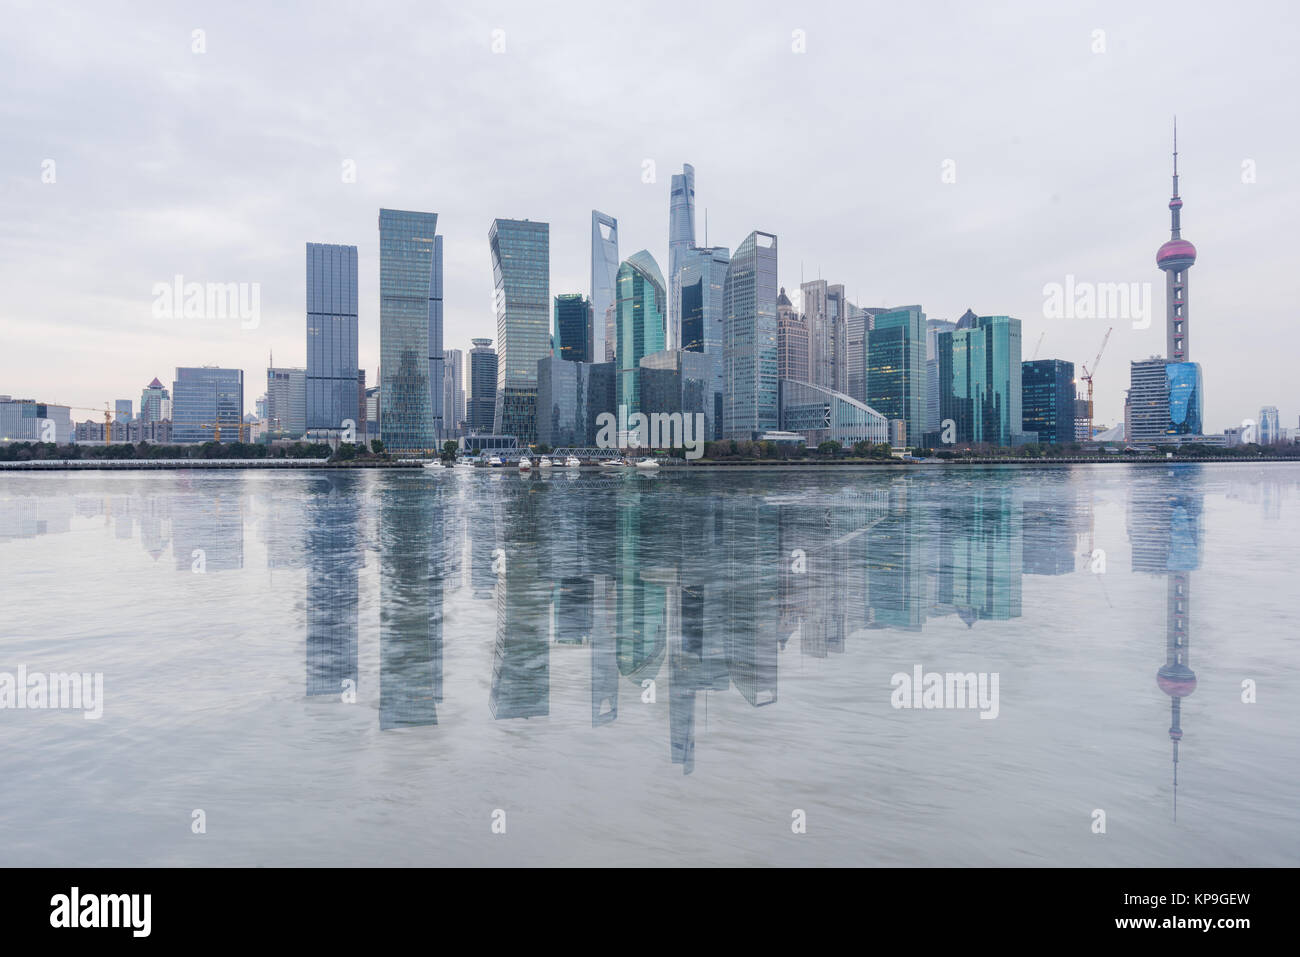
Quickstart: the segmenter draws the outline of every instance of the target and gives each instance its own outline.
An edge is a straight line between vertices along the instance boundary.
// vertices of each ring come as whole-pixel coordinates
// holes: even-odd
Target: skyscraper
[[[357,421],[358,343],[358,271],[356,246],[307,243],[306,248],[306,334],[305,429],[338,432],[345,421],[352,420],[357,431],[364,432],[364,421]]]
[[[471,339],[472,345],[469,355],[469,373],[470,395],[467,413],[468,428],[470,433],[487,434],[492,432],[494,426],[495,402],[498,374],[498,357],[495,350],[491,348],[492,339],[487,338]]]
[[[306,369],[301,367],[268,367],[266,385],[267,429],[273,438],[300,438],[306,433]],[[352,398],[355,404],[355,390]]]
[[[1260,408],[1258,422],[1258,436],[1257,440],[1260,445],[1273,445],[1278,443],[1281,439],[1278,408],[1273,405]]]
[[[379,213],[380,247],[380,332],[381,346],[380,408],[380,436],[387,452],[424,454],[436,449],[438,436],[432,376],[441,370],[441,240],[436,236],[437,214],[383,209]],[[440,412],[442,385],[440,377],[435,398]]]
[[[618,225],[616,219],[596,210],[592,210],[591,281],[590,295],[593,313],[593,361],[611,361],[613,357],[614,339],[612,310],[616,297],[616,279],[620,261],[618,251]]]
[[[845,392],[847,385],[847,335],[846,322],[847,306],[843,284],[829,284],[822,279],[801,283],[802,310],[809,326],[810,348],[810,373],[812,383],[840,392]]]
[[[806,319],[794,308],[783,287],[780,287],[777,300],[778,316],[778,378],[804,382],[809,382],[809,333]]]
[[[708,417],[716,429],[708,438],[721,438],[722,398],[725,382],[724,342],[726,313],[723,295],[726,275],[730,260],[729,250],[724,247],[692,247],[682,253],[678,271],[681,339],[679,348],[685,351],[701,352],[708,356],[712,365],[711,394]]]
[[[685,253],[695,245],[695,170],[690,164],[683,164],[683,172],[671,177],[670,200],[669,273],[668,343],[670,348],[680,349],[682,341],[681,285],[679,272]]]
[[[157,422],[171,417],[171,395],[168,389],[155,377],[142,391],[140,402],[140,421],[145,422]]]
[[[494,279],[498,337],[498,380],[495,401],[494,430],[497,434],[516,436],[521,446],[533,444],[536,433],[537,361],[550,353],[549,223],[497,218],[489,229],[489,242]]]
[[[1038,444],[1066,444],[1075,441],[1074,414],[1076,397],[1073,363],[1056,359],[1022,361],[1022,426],[1025,432],[1036,432]]]
[[[724,285],[726,320],[724,344],[726,375],[723,408],[723,438],[752,439],[754,433],[778,429],[779,414],[777,335],[777,237],[773,234],[755,231],[748,235],[731,260]]]
[[[129,399],[120,399],[115,401],[115,405],[114,422],[119,422],[123,423],[130,422],[133,418],[133,402]]]
[[[446,349],[444,367],[444,437],[449,438],[458,436],[466,417],[466,401],[464,385],[464,357],[461,349]]]
[[[217,427],[221,429],[221,442],[238,441],[243,417],[243,370],[208,366],[204,367],[177,367],[172,391],[173,399],[173,441],[179,444],[198,444],[215,439]]]
[[[593,310],[591,301],[580,293],[557,295],[554,299],[554,330],[553,334],[555,354],[565,361],[593,363]]]
[[[938,336],[942,332],[956,329],[956,322],[938,319],[926,319],[926,356],[927,378],[926,382],[927,406],[926,432],[938,431],[940,427],[939,404]]]
[[[925,315],[919,304],[895,308],[875,315],[871,330],[864,333],[864,373],[865,404],[891,420],[901,420],[904,424],[906,445],[915,446],[922,444],[926,417]],[[1014,431],[1020,431],[1018,420]]]
[[[956,442],[1008,446],[1020,440],[1022,433],[1022,381],[1020,320],[1005,316],[976,316],[968,309],[952,332],[943,332],[938,335],[940,419],[954,421]]]
[[[652,255],[646,249],[634,254],[620,266],[617,278],[616,331],[617,405],[626,406],[628,415],[639,411],[639,371],[641,357],[664,350],[666,339],[666,294],[663,275]]]

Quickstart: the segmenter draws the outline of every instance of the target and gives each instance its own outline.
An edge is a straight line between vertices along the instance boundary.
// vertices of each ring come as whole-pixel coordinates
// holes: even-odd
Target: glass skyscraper
[[[1065,444],[1075,441],[1074,413],[1076,396],[1073,363],[1057,359],[1030,360],[1022,362],[1022,421],[1024,431],[1036,433],[1039,444]]]
[[[344,420],[352,420],[358,433],[364,432],[364,420],[358,420],[357,384],[358,380],[358,271],[356,246],[307,243],[306,248],[306,343],[305,426],[308,431],[342,429]]]
[[[1022,426],[1022,381],[1020,320],[1005,316],[976,316],[968,310],[958,322],[956,329],[938,335],[940,385],[940,419],[954,421],[957,442],[1009,446],[1020,438]]]
[[[593,362],[593,308],[590,300],[580,294],[561,294],[554,297],[554,351],[562,360],[576,362]]]
[[[1169,414],[1168,434],[1198,436],[1202,434],[1202,375],[1199,363],[1191,362],[1171,362],[1166,367]]]
[[[467,412],[467,426],[470,433],[487,434],[493,430],[498,367],[498,357],[495,350],[491,348],[492,339],[478,338],[471,340],[473,346],[469,354],[469,381],[470,389]]]
[[[516,436],[521,447],[533,444],[536,436],[537,361],[550,354],[549,223],[497,218],[489,229],[489,243],[493,270],[498,337],[498,376],[494,418],[496,434]]]
[[[301,367],[268,367],[266,383],[266,409],[267,431],[274,438],[298,438],[303,436],[306,430],[306,370]],[[355,392],[356,384],[354,379],[353,386],[353,400],[355,406]]]
[[[695,170],[690,164],[683,164],[683,173],[672,175],[670,190],[670,219],[668,288],[671,296],[668,319],[668,345],[674,349],[683,348],[681,298],[681,288],[679,272],[686,253],[695,245]]]
[[[777,236],[755,231],[746,238],[730,261],[724,285],[726,319],[724,341],[725,383],[723,409],[723,438],[751,439],[755,433],[778,429],[779,414],[777,336]]]
[[[716,431],[709,433],[709,438],[721,438],[722,400],[725,384],[724,342],[726,319],[724,291],[727,270],[730,263],[729,249],[722,247],[693,247],[682,252],[678,273],[680,304],[680,350],[705,353],[712,365],[711,396],[708,417]]]
[[[380,413],[380,436],[387,452],[425,454],[437,448],[438,435],[435,406],[440,410],[442,402],[442,383],[440,377],[434,389],[433,374],[441,373],[441,274],[442,270],[441,241],[436,235],[437,214],[383,209],[379,213],[380,245],[380,336],[381,340]]]
[[[198,444],[215,439],[215,427],[219,424],[222,431],[221,438],[223,442],[238,441],[243,415],[243,370],[213,367],[178,367],[172,389],[173,441],[178,444]]]
[[[914,446],[922,444],[926,418],[926,317],[919,304],[895,308],[875,315],[871,328],[864,330],[864,376],[865,404],[890,420],[901,420],[906,428],[905,445]]]
[[[663,275],[652,255],[645,249],[631,256],[620,266],[617,278],[616,327],[616,366],[618,371],[617,404],[625,406],[629,415],[639,411],[639,366],[642,357],[663,350],[666,344],[666,294]]]
[[[618,224],[615,218],[596,210],[592,210],[591,251],[591,286],[590,293],[593,315],[593,361],[612,361],[614,346],[613,315],[612,311],[616,297],[616,279],[620,262],[618,250]]]

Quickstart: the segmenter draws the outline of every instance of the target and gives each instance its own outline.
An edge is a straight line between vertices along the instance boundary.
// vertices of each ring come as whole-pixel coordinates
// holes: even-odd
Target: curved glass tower
[[[666,333],[665,306],[666,295],[663,275],[652,255],[647,250],[641,250],[622,263],[617,274],[616,331],[617,405],[626,406],[629,415],[639,411],[639,366],[641,357],[664,350]]]

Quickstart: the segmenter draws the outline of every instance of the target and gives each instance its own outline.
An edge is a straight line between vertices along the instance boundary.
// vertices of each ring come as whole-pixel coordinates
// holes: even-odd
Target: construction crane
[[[222,428],[231,429],[237,429],[238,441],[243,443],[244,439],[245,429],[251,428],[249,424],[241,422],[225,422],[217,421],[209,424],[202,424],[200,428],[206,430],[212,430],[213,434],[213,441],[217,442],[221,442],[221,432]]]
[[[1045,336],[1045,330],[1044,330],[1037,341],[1036,345],[1031,358],[1031,361],[1036,360]]]
[[[47,402],[46,405],[67,407],[70,410],[88,411],[103,415],[104,419],[105,441],[106,446],[110,444],[111,438],[112,413],[107,402],[104,403],[104,408],[100,409],[92,407],[83,407],[64,403],[54,402]]]
[[[1091,441],[1093,437],[1093,379],[1110,336],[1114,329],[1110,326],[1104,336],[1093,364],[1091,372],[1086,364],[1082,365],[1083,372],[1080,378],[1087,383],[1087,409],[1088,425],[1087,440]]]

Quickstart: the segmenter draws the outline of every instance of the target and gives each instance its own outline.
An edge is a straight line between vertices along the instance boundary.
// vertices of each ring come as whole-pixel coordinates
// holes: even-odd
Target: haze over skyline
[[[445,347],[469,350],[471,337],[496,337],[487,231],[494,216],[550,222],[551,293],[588,292],[591,209],[618,217],[621,259],[645,247],[667,268],[669,179],[686,161],[696,167],[697,237],[733,249],[755,228],[780,237],[780,283],[793,293],[803,277],[838,281],[860,307],[920,303],[930,318],[1004,314],[1022,319],[1025,359],[1045,331],[1039,357],[1091,364],[1108,325],[1115,327],[1096,379],[1097,422],[1119,420],[1130,360],[1164,353],[1164,290],[1154,251],[1169,237],[1170,122],[1178,114],[1183,231],[1200,253],[1189,294],[1196,333],[1189,358],[1204,365],[1206,431],[1216,433],[1273,404],[1291,429],[1300,407],[1287,392],[1295,340],[1273,289],[1288,269],[1277,240],[1296,201],[1297,130],[1273,107],[1274,94],[1300,87],[1294,49],[1298,13],[1278,2],[1232,17],[1179,5],[1098,4],[1076,15],[1015,3],[996,15],[946,4],[850,11],[827,4],[756,4],[748,14],[691,4],[569,5],[563,10],[502,3],[483,13],[440,4],[302,5],[288,12],[235,3],[226,8],[8,3],[0,50],[13,67],[6,81],[0,331],[0,393],[86,407],[131,397],[156,376],[169,386],[176,366],[214,364],[244,369],[246,410],[261,393],[268,354],[280,365],[304,365],[304,244],[345,243],[360,248],[360,360],[371,386],[379,382],[378,208],[435,211],[445,243]],[[154,319],[153,287],[180,275],[190,282],[260,283],[261,321]],[[1151,284],[1151,321],[1044,318],[1044,285],[1077,282]],[[45,160],[54,160],[55,182],[42,182]],[[355,161],[355,182],[344,182],[343,163]]]

